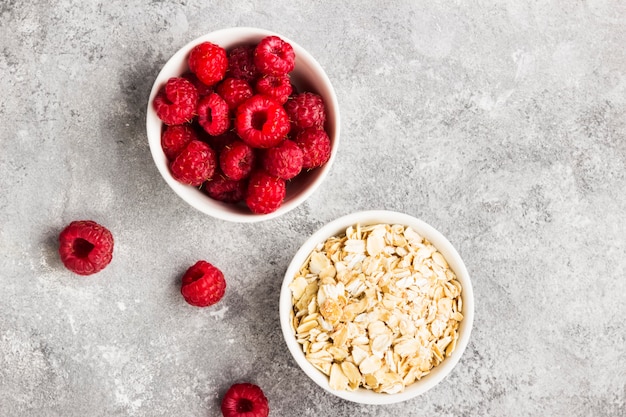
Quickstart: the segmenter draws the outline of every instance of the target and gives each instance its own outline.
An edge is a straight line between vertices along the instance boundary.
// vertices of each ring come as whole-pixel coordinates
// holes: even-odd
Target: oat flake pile
[[[405,387],[426,375],[454,351],[458,337],[458,326],[463,317],[462,313],[461,285],[440,252],[429,242],[409,227],[400,225],[379,224],[363,227],[356,225],[347,228],[345,235],[332,237],[317,246],[307,259],[290,286],[293,304],[292,325],[308,361],[328,376],[331,389],[340,390],[355,390],[360,387],[391,394],[403,391]]]

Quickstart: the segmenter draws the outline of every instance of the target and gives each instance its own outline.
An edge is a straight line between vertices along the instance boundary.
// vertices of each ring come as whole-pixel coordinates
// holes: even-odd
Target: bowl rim
[[[328,175],[336,157],[338,150],[340,138],[341,118],[336,91],[321,64],[303,47],[296,42],[276,32],[256,27],[239,26],[220,29],[202,35],[188,42],[174,53],[161,68],[154,81],[148,98],[146,116],[146,132],[151,153],[154,162],[161,176],[172,190],[185,202],[203,213],[218,219],[239,223],[251,223],[269,220],[280,216],[296,208],[310,197],[319,187]],[[154,98],[164,83],[171,75],[173,69],[185,66],[185,58],[194,46],[205,41],[219,43],[215,40],[225,37],[246,39],[251,38],[261,38],[267,36],[277,36],[292,45],[296,54],[296,61],[303,60],[309,68],[319,75],[321,84],[329,97],[324,97],[328,114],[333,114],[334,124],[334,134],[331,138],[332,144],[330,157],[324,166],[316,168],[317,173],[307,186],[296,195],[285,201],[276,211],[266,214],[255,214],[250,212],[231,210],[227,204],[217,201],[210,201],[199,194],[201,192],[189,186],[180,183],[172,177],[166,163],[163,163],[164,154],[160,146],[162,123],[157,116],[152,104]],[[234,45],[239,41],[233,40]]]
[[[280,292],[279,305],[279,317],[284,340],[292,356],[301,369],[318,385],[325,390],[343,399],[358,403],[377,405],[397,403],[414,398],[424,393],[442,381],[458,363],[469,342],[474,316],[474,295],[469,273],[461,257],[454,247],[443,234],[422,220],[408,214],[387,210],[368,210],[347,214],[325,224],[305,240],[292,259],[285,273]],[[312,365],[305,357],[301,347],[297,342],[291,326],[290,312],[292,308],[290,285],[294,276],[314,248],[331,236],[343,233],[348,226],[359,224],[364,225],[377,223],[400,224],[411,227],[431,242],[444,256],[456,274],[463,287],[463,312],[464,318],[460,325],[458,341],[454,353],[436,367],[436,371],[406,387],[403,392],[395,394],[378,393],[362,388],[352,391],[338,391],[330,388],[328,377]]]

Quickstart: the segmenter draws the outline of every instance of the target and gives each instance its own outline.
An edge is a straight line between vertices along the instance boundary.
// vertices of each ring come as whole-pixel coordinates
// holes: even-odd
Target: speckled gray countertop
[[[1,1],[0,8],[0,416],[218,416],[220,398],[233,381],[257,382],[269,397],[272,416],[624,416],[626,410],[626,3],[619,1],[479,1],[326,2],[308,1],[43,1]],[[474,330],[467,351],[448,379],[417,399],[391,406],[360,406],[332,396],[307,379],[290,356],[280,333],[277,304],[282,275],[299,245],[321,225],[344,214],[363,209],[392,209],[419,217],[443,232],[461,253],[472,277],[476,299]],[[159,175],[149,152],[144,126],[148,93],[161,66],[178,48],[206,32],[232,26],[255,26],[275,31],[305,47],[323,65],[337,92],[342,116],[340,150],[328,178],[306,204],[280,218],[258,224],[234,224],[207,217],[179,200]],[[117,240],[113,262],[98,275],[82,278],[65,271],[57,256],[57,234],[70,221],[89,217],[109,227]],[[220,304],[204,310],[186,306],[179,293],[180,274],[197,259],[207,259],[223,269],[228,281],[228,292]]]

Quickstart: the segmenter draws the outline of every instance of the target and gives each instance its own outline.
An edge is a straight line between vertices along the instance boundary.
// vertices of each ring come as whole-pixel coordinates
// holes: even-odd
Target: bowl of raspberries
[[[152,155],[158,170],[170,187],[186,202],[200,211],[219,219],[236,222],[256,222],[277,217],[297,207],[315,191],[327,175],[337,152],[339,136],[339,111],[336,95],[328,77],[318,62],[298,44],[271,31],[255,28],[237,27],[211,32],[190,42],[173,55],[158,74],[150,94],[147,112],[147,134]]]

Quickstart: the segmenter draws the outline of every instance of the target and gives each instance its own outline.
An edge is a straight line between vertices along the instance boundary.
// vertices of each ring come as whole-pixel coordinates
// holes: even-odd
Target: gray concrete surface
[[[286,1],[43,1],[23,2],[3,0],[0,5],[0,416],[218,416],[220,398],[233,381],[258,383],[269,397],[272,416],[622,416],[626,414],[626,115],[626,3],[619,1],[454,1],[350,2]],[[438,386],[415,400],[388,406],[361,406],[332,397],[307,379],[291,358],[281,337],[277,309],[279,286],[289,260],[306,237],[324,223],[351,211],[386,208],[418,216],[446,234],[462,255],[473,278],[476,297],[476,321],[470,345],[454,372]],[[329,178],[305,205],[278,219],[259,224],[233,224],[210,218],[184,204],[161,180],[149,153],[144,124],[148,93],[161,65],[182,45],[206,32],[230,26],[256,26],[276,31],[306,47],[324,66],[337,91],[343,117],[341,147]],[[57,257],[56,237],[66,223],[87,217],[108,226],[117,240],[113,263],[99,275],[83,278],[67,272]],[[177,292],[181,273],[197,259],[207,259],[225,271],[229,290],[220,304],[204,310],[187,306]]]

